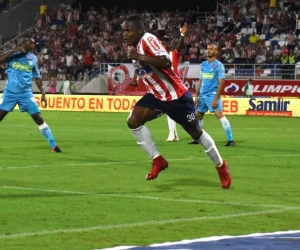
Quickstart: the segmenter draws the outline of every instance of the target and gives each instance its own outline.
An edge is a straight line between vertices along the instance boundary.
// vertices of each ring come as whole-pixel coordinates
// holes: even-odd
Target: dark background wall
[[[121,12],[122,10],[126,11],[130,9],[135,9],[141,12],[145,9],[154,12],[160,12],[163,10],[172,11],[172,12],[177,10],[180,12],[185,12],[189,9],[197,10],[197,4],[199,7],[199,12],[210,12],[215,10],[216,6],[216,2],[213,0],[197,0],[199,1],[191,0],[183,1],[173,0],[171,4],[169,2],[172,0],[163,0],[165,1],[157,0],[122,0],[124,1],[116,0],[99,1],[91,0],[86,0],[82,1],[76,1],[75,4],[76,6],[78,2],[81,2],[82,7],[85,12],[90,6],[94,6],[95,10],[101,11],[101,8],[104,7],[109,10],[110,9],[114,9],[117,5],[117,12]]]
[[[28,0],[22,2],[16,7],[7,12],[0,15],[0,34],[2,37],[2,42],[4,43],[16,36],[19,35],[19,30],[21,33],[36,24],[37,11],[39,11],[39,7],[43,1],[43,0]],[[62,0],[44,0],[47,5],[48,9],[52,10],[53,6],[57,8]],[[64,0],[63,2],[66,4],[70,4],[74,2],[74,0]]]

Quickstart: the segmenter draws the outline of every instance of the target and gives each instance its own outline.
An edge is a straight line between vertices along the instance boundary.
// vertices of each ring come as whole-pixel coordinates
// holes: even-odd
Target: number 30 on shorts
[[[189,123],[195,120],[195,114],[193,113],[189,114],[188,113],[187,118]]]

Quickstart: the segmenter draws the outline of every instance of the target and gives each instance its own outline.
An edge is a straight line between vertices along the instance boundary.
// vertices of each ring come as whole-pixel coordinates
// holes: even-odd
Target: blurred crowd
[[[26,32],[35,37],[36,47],[36,54],[38,58],[42,77],[47,81],[52,75],[58,80],[63,80],[68,76],[72,81],[80,80],[87,71],[90,78],[99,74],[99,66],[103,63],[125,63],[130,62],[126,56],[126,45],[123,43],[121,25],[125,18],[131,15],[140,15],[144,20],[147,31],[155,34],[160,38],[167,35],[175,45],[180,37],[179,28],[186,21],[189,25],[189,29],[185,37],[185,48],[181,54],[181,63],[200,63],[207,59],[206,46],[212,42],[220,48],[217,58],[225,64],[227,68],[234,67],[238,68],[251,67],[255,64],[259,67],[264,68],[271,64],[278,64],[283,67],[293,65],[300,61],[300,48],[298,36],[300,32],[300,18],[298,19],[300,8],[300,0],[290,0],[278,1],[276,6],[270,6],[270,0],[247,0],[227,1],[218,1],[218,6],[215,12],[210,13],[204,18],[200,18],[196,10],[189,10],[184,13],[178,11],[172,12],[163,9],[161,13],[153,13],[147,9],[140,13],[135,10],[122,11],[116,8],[108,10],[103,7],[100,11],[91,6],[89,10],[83,14],[80,3],[76,6],[68,6],[62,3],[57,9],[49,11],[43,3],[36,18],[36,28]],[[6,51],[18,43],[17,39],[2,49]],[[5,65],[0,65],[0,77],[5,78]]]

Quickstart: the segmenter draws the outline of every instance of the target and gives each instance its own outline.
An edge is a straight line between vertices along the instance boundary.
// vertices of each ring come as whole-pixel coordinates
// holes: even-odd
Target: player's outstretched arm
[[[1,55],[0,56],[0,63],[2,63],[6,61],[7,61],[7,60],[13,53],[17,52],[21,51],[19,52],[24,52],[24,51],[23,47],[19,47],[17,44],[14,48],[5,53]]]
[[[188,24],[186,21],[182,27],[179,27],[179,29],[181,34],[178,44],[176,48],[176,51],[179,53],[181,53],[184,47],[185,47],[184,44],[184,37],[186,34],[188,28]]]

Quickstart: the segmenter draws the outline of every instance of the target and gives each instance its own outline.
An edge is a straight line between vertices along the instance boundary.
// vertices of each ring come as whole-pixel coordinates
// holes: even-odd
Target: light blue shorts
[[[214,108],[212,107],[212,103],[215,97],[215,94],[213,94],[201,96],[201,94],[200,93],[200,97],[198,101],[197,110],[195,110],[199,112],[200,113],[205,113],[209,110],[211,112],[222,110],[223,110],[223,108],[221,98],[219,98],[218,107]]]
[[[0,99],[0,109],[8,112],[12,112],[17,104],[18,104],[20,111],[22,112],[26,111],[30,115],[41,112],[40,111],[40,110],[34,96],[32,92],[18,93],[13,93],[6,91],[4,91]]]

